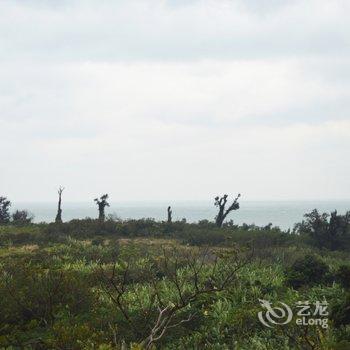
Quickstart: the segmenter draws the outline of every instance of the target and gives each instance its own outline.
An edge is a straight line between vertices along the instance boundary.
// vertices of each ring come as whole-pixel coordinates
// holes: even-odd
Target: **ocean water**
[[[322,212],[328,212],[336,210],[340,213],[344,213],[350,209],[350,200],[346,201],[242,201],[240,203],[240,209],[229,214],[228,219],[232,219],[235,223],[240,224],[244,223],[251,224],[253,223],[260,226],[270,223],[283,229],[293,228],[294,224],[302,220],[304,214],[316,208]],[[106,209],[106,214],[113,214],[122,219],[126,219],[153,218],[157,220],[166,220],[167,214],[166,210],[169,203],[172,207],[174,220],[180,220],[185,217],[188,222],[196,222],[203,219],[213,220],[216,214],[216,209],[212,202],[206,202],[182,201],[173,203],[165,202],[110,202],[111,206]],[[49,203],[27,202],[14,204],[12,209],[28,209],[35,217],[34,222],[53,222],[56,214],[56,203]],[[94,202],[88,203],[83,203],[63,202],[63,220],[68,221],[75,218],[97,217],[98,214],[97,207]]]

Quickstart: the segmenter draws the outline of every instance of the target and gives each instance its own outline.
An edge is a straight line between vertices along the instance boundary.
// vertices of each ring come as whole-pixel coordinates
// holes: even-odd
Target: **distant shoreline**
[[[229,215],[228,220],[232,219],[235,223],[240,224],[244,223],[262,226],[272,223],[274,226],[278,226],[282,229],[286,230],[293,227],[295,223],[302,221],[304,214],[316,208],[321,212],[329,212],[337,209],[339,213],[344,213],[350,209],[350,200],[336,200],[328,201],[324,200],[290,201],[254,201],[242,200],[240,204],[241,208]],[[180,220],[185,217],[188,222],[197,222],[204,219],[210,221],[214,219],[216,211],[212,201],[127,201],[123,202],[119,201],[110,201],[111,206],[106,210],[106,214],[114,214],[123,219],[130,219],[153,218],[161,221],[166,219],[166,208],[168,204],[172,204],[174,220]],[[54,220],[57,208],[57,203],[53,202],[17,202],[13,201],[11,211],[18,209],[26,209],[33,213],[35,217],[34,222],[50,222]],[[68,202],[63,201],[63,220],[68,221],[72,219],[81,219],[86,217],[97,218],[97,209],[93,201],[89,202]]]

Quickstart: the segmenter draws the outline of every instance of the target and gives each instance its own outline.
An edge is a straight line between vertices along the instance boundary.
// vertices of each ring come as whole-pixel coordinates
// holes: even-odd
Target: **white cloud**
[[[119,60],[181,60],[209,58],[216,59],[225,59],[281,57],[308,55],[330,55],[349,54],[349,23],[347,15],[350,9],[350,3],[345,0],[278,1],[270,2],[269,6],[263,6],[257,1],[208,0],[183,2],[158,0],[92,1],[71,1],[58,4],[52,1],[5,1],[0,2],[1,23],[0,32],[2,39],[2,57],[6,59],[57,60],[55,61],[86,60],[108,61]]]
[[[4,150],[0,167],[3,191],[14,200],[48,200],[54,196],[57,185],[62,184],[69,188],[66,199],[85,200],[107,190],[114,199],[206,199],[219,192],[241,192],[249,199],[326,198],[350,198],[350,165],[344,160],[349,158],[350,142],[348,41],[349,25],[345,15],[350,3],[343,1],[271,1],[267,7],[256,1],[141,1],[72,1],[68,2],[36,1],[4,1],[0,3],[0,38],[2,47],[0,73],[0,147]]]

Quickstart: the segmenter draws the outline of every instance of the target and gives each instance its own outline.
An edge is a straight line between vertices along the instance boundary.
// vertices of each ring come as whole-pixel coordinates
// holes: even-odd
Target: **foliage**
[[[341,326],[350,325],[350,294],[349,292],[343,296],[340,300],[337,300],[333,306],[332,310],[331,317],[334,322],[336,326]],[[350,338],[349,336],[349,340],[350,342]]]
[[[336,276],[336,278],[345,289],[350,289],[350,266],[348,265],[341,265],[338,269],[335,276]]]
[[[110,217],[105,220],[88,219],[59,223],[16,226],[11,223],[0,225],[0,349],[124,349],[143,349],[147,348],[171,350],[184,349],[312,349],[340,349],[344,349],[350,342],[348,279],[350,260],[348,251],[320,250],[308,234],[290,234],[272,226],[238,225],[228,222],[221,227],[204,220],[195,225],[184,221],[158,222],[152,219],[126,220]],[[291,306],[299,300],[317,301],[324,298],[329,302],[331,314],[329,330],[317,326],[301,327],[293,323],[269,329],[260,323],[257,314],[261,310],[258,300],[282,301]]]
[[[148,254],[141,260],[134,255],[129,255],[126,261],[119,259],[113,265],[111,270],[106,270],[101,267],[102,281],[102,287],[110,298],[113,303],[122,315],[127,327],[123,334],[131,330],[135,338],[147,349],[152,348],[153,344],[162,340],[164,334],[171,329],[179,327],[193,321],[198,311],[191,311],[190,306],[195,310],[198,302],[208,295],[221,292],[228,288],[235,278],[235,274],[248,260],[239,258],[236,252],[220,253],[206,249],[179,249],[175,247],[162,248],[162,254],[154,256]],[[138,270],[146,284],[146,289],[139,290],[129,281],[134,279],[132,270]],[[134,314],[135,303],[142,307],[141,313]]]
[[[329,215],[326,213],[320,214],[315,208],[312,212],[304,215],[305,220],[300,223],[295,225],[294,232],[309,237],[312,244],[320,248],[326,248],[331,250],[342,249],[349,249],[350,245],[350,211],[343,215],[339,215],[336,210]]]
[[[310,285],[321,284],[326,282],[329,271],[329,267],[320,259],[315,256],[311,255],[307,255],[300,259],[296,260],[292,266],[286,270],[286,284],[292,287],[297,289],[301,287]]]
[[[10,220],[10,214],[9,209],[11,205],[11,202],[5,197],[0,196],[0,224],[5,224],[9,222]]]
[[[16,210],[12,215],[12,224],[18,226],[23,226],[31,224],[31,223],[34,218],[35,217],[26,210]]]

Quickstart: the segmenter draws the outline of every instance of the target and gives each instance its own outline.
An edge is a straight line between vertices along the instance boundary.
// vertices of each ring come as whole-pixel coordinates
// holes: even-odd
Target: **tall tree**
[[[64,190],[64,188],[63,187],[59,187],[58,192],[58,197],[59,195],[58,201],[58,205],[57,214],[55,220],[56,223],[62,223],[62,210],[61,206],[62,202],[62,194]]]
[[[99,214],[99,219],[100,221],[104,221],[105,219],[105,209],[106,205],[108,207],[110,206],[108,202],[107,203],[108,195],[109,194],[104,194],[99,198],[95,198],[94,200],[98,206]]]
[[[167,211],[167,222],[170,223],[172,222],[172,213],[171,206],[168,206]]]
[[[240,209],[239,208],[238,198],[242,195],[238,194],[237,196],[229,207],[226,209],[227,200],[228,196],[226,193],[224,196],[220,197],[219,196],[215,197],[215,201],[214,205],[218,207],[219,211],[215,219],[216,225],[221,228],[226,217],[231,211]]]
[[[5,224],[9,222],[10,220],[10,214],[9,209],[11,205],[11,202],[5,197],[0,196],[0,224]]]

